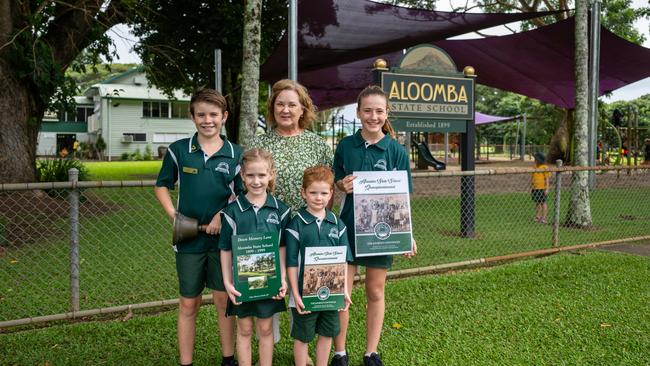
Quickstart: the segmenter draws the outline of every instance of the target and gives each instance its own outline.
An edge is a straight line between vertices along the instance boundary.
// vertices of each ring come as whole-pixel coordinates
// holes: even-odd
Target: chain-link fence
[[[173,252],[171,246],[171,224],[153,195],[153,181],[125,182],[73,182],[0,185],[0,327],[124,310],[132,303],[135,308],[171,304],[178,295]],[[535,221],[535,204],[531,198],[530,185],[532,169],[481,170],[469,172],[414,173],[411,201],[413,233],[418,245],[418,255],[411,259],[397,257],[392,270],[428,267],[450,263],[475,263],[490,258],[570,246],[626,240],[650,240],[650,168],[611,168],[588,171],[570,169],[552,169],[546,223]],[[590,226],[584,228],[567,224],[574,178],[580,174],[593,174],[592,188],[588,190]],[[573,204],[578,214],[586,208]]]

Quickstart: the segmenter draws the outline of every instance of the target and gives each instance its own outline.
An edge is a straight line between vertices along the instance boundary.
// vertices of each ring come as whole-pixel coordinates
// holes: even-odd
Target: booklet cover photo
[[[237,235],[232,235],[233,265],[233,278],[236,290],[242,294],[237,300],[242,302],[253,301],[270,298],[277,295],[281,284],[280,276],[279,243],[277,232],[258,233]]]
[[[303,278],[303,284],[302,299],[306,311],[312,311],[338,310],[345,308],[344,291],[347,265],[346,256],[348,249],[346,246],[327,246],[323,247],[305,247],[305,262]]]

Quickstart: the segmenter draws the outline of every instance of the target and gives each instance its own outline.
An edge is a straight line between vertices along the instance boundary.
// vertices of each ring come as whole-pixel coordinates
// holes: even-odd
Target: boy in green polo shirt
[[[288,277],[291,289],[290,305],[293,315],[293,321],[291,335],[294,339],[294,358],[296,366],[307,366],[308,352],[308,343],[314,339],[316,332],[319,336],[316,347],[316,366],[327,366],[333,338],[340,333],[339,311],[319,311],[313,312],[305,311],[305,306],[302,300],[303,280],[305,275],[306,247],[332,247],[343,246],[347,248],[346,260],[350,263],[353,259],[348,240],[345,224],[330,211],[326,207],[333,193],[334,179],[333,173],[327,166],[317,166],[304,170],[301,194],[308,206],[300,209],[289,223],[286,230],[286,261]],[[345,277],[343,280],[343,291],[345,295],[345,311],[350,303]]]
[[[228,115],[225,98],[213,89],[201,89],[191,97],[190,114],[197,131],[192,137],[179,140],[170,145],[164,158],[156,184],[155,195],[172,222],[177,212],[198,220],[199,224],[207,225],[205,232],[174,246],[180,293],[178,325],[177,332],[181,365],[192,365],[197,314],[201,304],[203,291],[206,286],[213,290],[213,300],[216,306],[223,359],[221,365],[226,366],[238,365],[234,358],[234,319],[226,317],[227,296],[222,279],[217,235],[221,229],[220,211],[243,190],[239,173],[240,167],[241,148],[218,134]],[[173,204],[169,193],[177,181],[179,189],[177,209]]]

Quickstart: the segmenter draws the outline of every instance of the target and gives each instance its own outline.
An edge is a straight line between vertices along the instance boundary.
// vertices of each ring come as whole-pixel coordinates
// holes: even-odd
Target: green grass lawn
[[[152,187],[113,189],[87,189],[83,194],[89,198],[82,205],[80,240],[80,301],[82,310],[175,298],[177,294],[177,284],[171,240],[171,226],[154,197]],[[416,198],[412,200],[413,224],[418,245],[418,255],[410,260],[397,255],[392,269],[412,268],[520,252],[551,247],[552,226],[532,222],[532,205],[528,193],[479,194],[476,199],[476,236],[472,239],[459,237],[458,197]],[[16,249],[8,247],[0,258],[2,265],[0,272],[0,320],[5,320],[67,312],[69,308],[69,245],[67,219],[60,219],[51,226],[59,227],[61,234]],[[650,191],[641,188],[627,189],[623,195],[619,189],[596,190],[591,197],[595,230],[579,230],[561,227],[560,232],[561,246],[648,235],[648,217],[637,220],[622,220],[622,214],[639,212],[639,207],[650,207]],[[563,215],[569,198],[563,192]],[[85,210],[94,214],[84,215]]]
[[[160,169],[162,162],[161,160],[157,160],[153,161],[127,161],[105,162],[84,162],[84,165],[88,168],[90,175],[90,180],[147,180],[156,179],[158,173]]]
[[[389,282],[386,289],[386,314],[380,352],[387,365],[647,365],[650,346],[650,290],[647,280],[650,276],[650,258],[597,251],[582,251],[518,262],[498,267],[444,275],[429,276]],[[176,332],[176,310],[148,316],[137,316],[126,322],[114,320],[61,325],[0,335],[1,363],[10,365],[63,364],[85,365],[106,364],[111,365],[136,364],[175,365],[177,361]],[[213,306],[204,306],[199,315],[195,361],[199,365],[214,364],[220,356]],[[352,365],[359,366],[365,343],[364,315],[365,299],[363,288],[354,290],[348,349]],[[292,342],[288,335],[288,320],[284,314],[281,318],[283,339],[275,348],[274,365],[292,365]]]

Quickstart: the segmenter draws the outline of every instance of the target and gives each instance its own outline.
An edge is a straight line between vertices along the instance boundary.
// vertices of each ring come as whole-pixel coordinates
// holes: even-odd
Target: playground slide
[[[446,164],[434,158],[425,142],[418,143],[412,142],[417,144],[418,151],[420,155],[428,165],[433,167],[437,171],[446,170]]]

